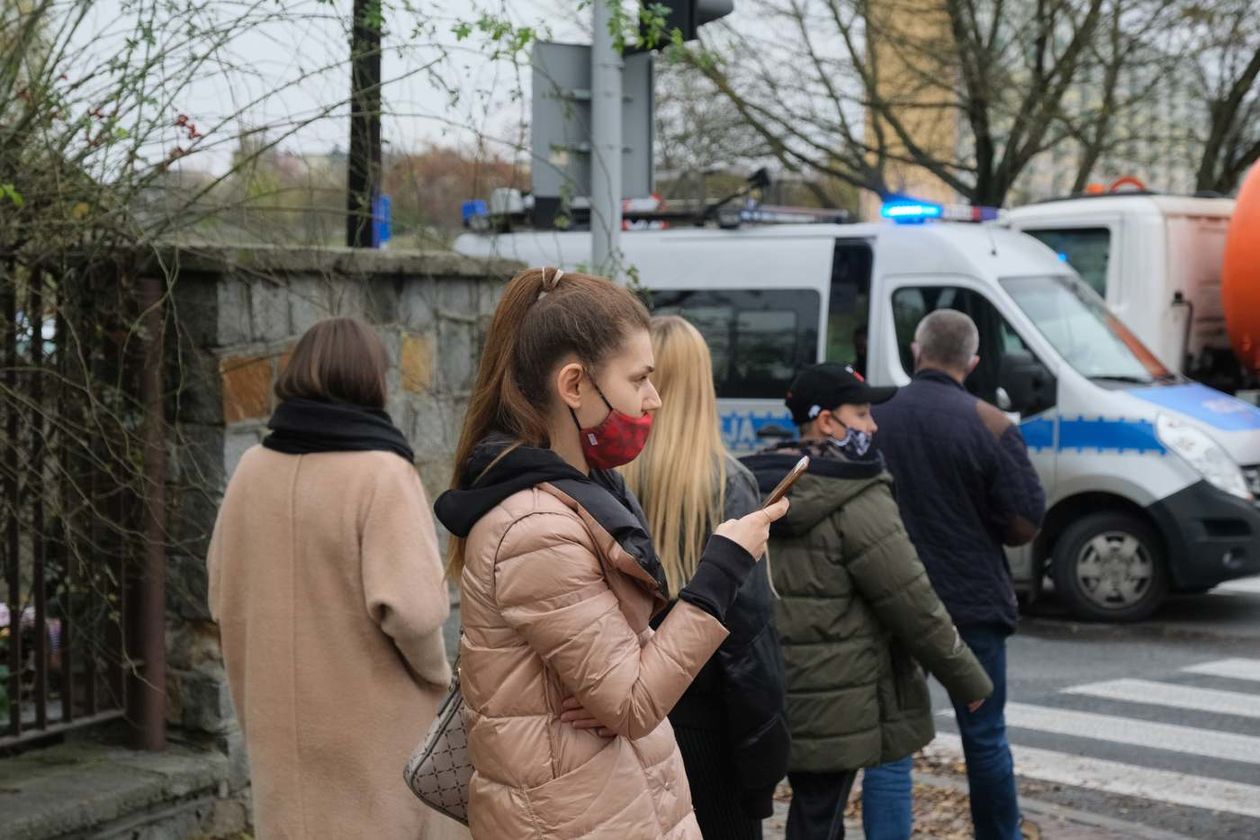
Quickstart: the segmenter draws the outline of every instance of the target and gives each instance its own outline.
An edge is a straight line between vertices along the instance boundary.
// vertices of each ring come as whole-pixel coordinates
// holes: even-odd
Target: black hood
[[[600,524],[653,582],[660,598],[669,598],[666,576],[653,548],[645,516],[636,498],[626,487],[620,473],[594,469],[588,477],[568,464],[554,450],[518,445],[506,435],[492,434],[476,446],[460,473],[459,489],[449,490],[439,496],[433,505],[437,518],[450,532],[460,537],[467,537],[477,522],[506,498],[522,490],[547,482],[568,496]]]
[[[881,453],[873,449],[860,459],[852,459],[838,454],[819,457],[812,455],[808,470],[789,492],[791,506],[787,514],[771,526],[771,536],[791,536],[808,532],[820,521],[874,484],[881,482],[890,482]],[[788,473],[804,453],[799,448],[799,442],[792,441],[740,460],[752,471],[763,495],[768,495]]]
[[[853,458],[846,455],[828,453],[823,458],[803,447],[800,441],[793,440],[777,444],[740,460],[754,475],[763,494],[768,494],[781,481],[804,454],[810,454],[811,458],[807,473],[830,479],[853,480],[862,480],[876,477],[886,469],[885,461],[881,452],[873,446],[862,458]]]
[[[460,470],[458,488],[446,491],[437,498],[434,509],[438,519],[450,532],[462,538],[467,536],[477,521],[505,499],[517,492],[543,483],[566,479],[588,483],[591,479],[567,463],[553,450],[520,445],[503,454],[514,442],[506,436],[496,434],[488,437],[478,444]]]

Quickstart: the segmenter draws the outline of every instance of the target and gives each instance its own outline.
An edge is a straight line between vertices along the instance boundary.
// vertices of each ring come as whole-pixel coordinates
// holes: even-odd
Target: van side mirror
[[[999,386],[1009,398],[1009,409],[1026,416],[1038,413],[1054,405],[1056,382],[1048,370],[1030,351],[1020,349],[1007,351],[1002,356],[999,372]]]

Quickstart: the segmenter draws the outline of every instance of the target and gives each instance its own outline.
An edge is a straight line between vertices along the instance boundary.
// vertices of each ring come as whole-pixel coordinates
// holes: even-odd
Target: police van
[[[865,224],[799,224],[627,231],[620,244],[653,312],[681,314],[701,329],[711,348],[724,439],[734,452],[749,452],[761,444],[758,433],[769,426],[792,427],[782,399],[797,369],[820,360],[852,362],[873,385],[905,385],[913,374],[910,344],[917,323],[932,310],[950,308],[966,312],[980,328],[980,363],[966,384],[969,390],[1017,419],[1048,496],[1048,515],[1035,543],[1008,553],[1017,586],[1035,598],[1047,576],[1080,616],[1105,620],[1136,620],[1149,614],[1170,591],[1198,592],[1230,579],[1260,572],[1260,409],[1177,375],[1115,317],[1100,296],[1052,250],[1031,236],[985,223]],[[501,256],[532,264],[579,268],[590,259],[590,232],[535,231],[503,234],[464,234],[455,249],[468,256]],[[886,208],[886,215],[913,222],[942,215],[940,206]]]

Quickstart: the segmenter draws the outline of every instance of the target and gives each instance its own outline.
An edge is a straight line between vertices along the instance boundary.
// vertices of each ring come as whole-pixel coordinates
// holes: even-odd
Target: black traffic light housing
[[[699,27],[730,14],[734,9],[734,0],[644,0],[644,7],[662,6],[666,8],[664,29],[651,48],[661,48],[672,42],[675,28],[679,31],[684,42],[697,39]],[[641,28],[644,43],[648,40],[647,28],[644,24]]]

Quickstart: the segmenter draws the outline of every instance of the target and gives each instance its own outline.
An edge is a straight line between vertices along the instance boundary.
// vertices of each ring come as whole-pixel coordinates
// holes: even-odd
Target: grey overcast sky
[[[489,58],[484,42],[474,37],[460,43],[451,30],[458,20],[476,20],[484,12],[509,16],[516,24],[547,28],[554,40],[572,41],[584,38],[575,18],[591,12],[557,11],[577,6],[554,0],[416,0],[428,10],[423,19],[398,11],[387,17],[383,74],[385,78],[383,135],[388,147],[407,151],[430,143],[472,145],[479,136],[513,140],[529,102],[512,95],[523,85],[528,92],[528,66]],[[211,69],[206,68],[172,105],[174,111],[187,113],[204,132],[226,118],[230,122],[215,133],[224,139],[235,134],[238,127],[272,126],[272,136],[329,111],[282,142],[281,149],[302,153],[323,153],[347,142],[348,46],[345,23],[352,2],[339,0],[331,5],[314,0],[214,0],[216,13],[222,20],[255,8],[259,14],[283,8],[285,19],[251,26],[225,43]],[[126,0],[98,0],[76,39],[81,50],[97,62],[115,51],[136,26]],[[189,168],[220,170],[229,162],[233,144],[222,140],[185,160]],[[441,83],[422,70],[431,64]],[[487,149],[507,154],[509,149],[489,144]],[[454,102],[443,84],[460,92]],[[425,25],[430,31],[414,34],[417,23]]]

